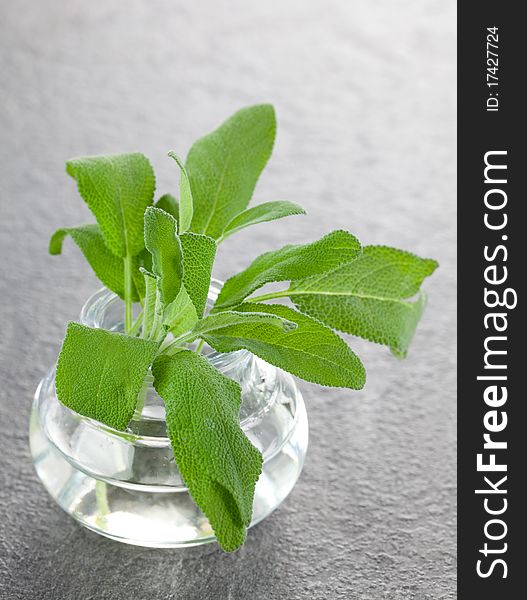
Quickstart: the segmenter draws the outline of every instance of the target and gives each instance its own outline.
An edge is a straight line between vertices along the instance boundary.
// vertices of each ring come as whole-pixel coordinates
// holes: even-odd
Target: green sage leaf
[[[194,212],[191,229],[196,232],[206,234],[215,239],[219,237],[231,219],[247,207],[259,176],[270,156],[275,138],[276,124],[274,110],[271,105],[257,105],[240,110],[213,132],[200,139],[192,146],[186,161],[186,168],[190,180],[194,205]]]
[[[207,335],[221,335],[228,331],[229,336],[236,336],[237,332],[245,336],[251,335],[257,338],[264,337],[265,333],[259,332],[260,329],[266,329],[274,327],[278,328],[282,331],[291,331],[297,327],[296,323],[276,314],[259,312],[224,311],[222,312],[211,314],[197,322],[190,333],[193,339]]]
[[[273,201],[260,204],[254,207],[248,209],[235,216],[227,225],[221,237],[223,239],[245,228],[255,224],[272,221],[293,215],[306,214],[304,209],[295,203],[287,201]]]
[[[144,214],[145,244],[152,257],[152,271],[157,277],[161,301],[165,307],[176,299],[182,284],[183,276],[183,257],[181,244],[177,232],[177,223],[173,217],[161,209],[154,207],[148,207]]]
[[[137,255],[144,248],[143,223],[144,210],[152,203],[155,185],[155,176],[148,160],[142,153],[84,157],[71,159],[66,164],[67,172],[76,180],[80,194],[94,215],[100,227],[106,244],[112,253],[120,257]]]
[[[191,224],[193,213],[193,200],[190,183],[186,169],[184,165],[178,156],[174,152],[170,152],[169,156],[175,160],[180,169],[181,174],[180,179],[180,199],[178,224],[179,232],[182,233],[188,230]]]
[[[151,339],[156,340],[162,331],[163,320],[162,315],[162,304],[160,299],[160,295],[158,281],[158,277],[148,271],[140,266],[140,272],[144,279],[145,291],[141,337],[145,339]]]
[[[250,322],[246,324],[239,323],[233,326],[227,326],[209,333],[204,333],[200,336],[213,348],[222,353],[245,349],[260,357],[266,361],[301,378],[321,385],[361,389],[365,382],[365,370],[360,360],[341,338],[330,329],[318,321],[286,306],[257,303],[246,303],[236,307],[236,312],[252,312],[272,314],[295,324],[295,329],[286,331],[282,328],[257,325]]]
[[[157,351],[158,344],[153,342],[101,329],[94,329],[70,321],[58,361],[56,373],[56,388],[57,396],[62,403],[73,411],[101,422],[115,429],[124,430],[133,416],[137,401],[137,397],[143,385],[145,377]]]
[[[153,364],[154,387],[165,401],[167,429],[178,467],[193,498],[206,515],[222,548],[227,551],[232,551],[242,545],[246,536],[246,528],[251,521],[255,485],[260,475],[262,464],[261,454],[249,441],[240,427],[239,412],[241,401],[241,391],[239,385],[218,372],[204,357],[193,352],[183,350],[173,356],[159,356]]]
[[[351,234],[345,231],[338,230],[330,233],[313,243],[302,245],[288,245],[278,250],[267,252],[255,259],[252,264],[243,271],[227,280],[222,289],[215,305],[215,309],[223,309],[239,304],[257,289],[270,282],[289,281],[330,270],[344,263],[354,260],[361,252],[360,242]]]
[[[405,356],[425,306],[425,296],[421,293],[416,300],[408,300],[418,293],[424,278],[432,274],[437,267],[437,262],[430,259],[423,259],[411,253],[383,246],[367,246],[357,260],[324,273],[291,283],[289,291],[290,298],[300,310],[341,331],[362,337],[371,341],[387,345],[396,356]]]
[[[176,198],[170,194],[166,194],[162,196],[155,202],[154,207],[163,210],[173,217],[178,223],[179,219],[179,204]],[[147,271],[151,273],[152,271],[152,256],[148,250],[145,248],[138,254],[137,261],[140,267],[142,267]],[[143,280],[142,285],[144,291],[144,283]],[[134,271],[134,276],[135,278],[136,271]],[[144,277],[141,274],[141,279]],[[145,292],[143,291],[142,298]]]
[[[192,330],[198,319],[195,306],[186,290],[185,286],[182,285],[176,299],[165,308],[164,315],[164,322],[171,333],[176,337],[188,332]]]
[[[179,224],[179,205],[178,201],[175,197],[170,194],[164,194],[155,202],[154,206],[163,210],[172,216]]]
[[[205,235],[188,232],[180,234],[180,239],[183,251],[184,277],[183,281],[186,289],[195,306],[198,317],[202,316],[206,305],[211,279],[212,268],[214,263],[217,248],[215,240]]]
[[[64,238],[69,235],[81,251],[96,275],[103,285],[124,299],[124,264],[122,259],[114,255],[106,245],[100,228],[96,223],[72,228],[60,228],[50,238],[49,249],[50,254],[55,255],[61,254]],[[134,278],[132,301],[138,301],[143,295],[144,286]],[[137,259],[134,257],[132,261],[136,270]]]

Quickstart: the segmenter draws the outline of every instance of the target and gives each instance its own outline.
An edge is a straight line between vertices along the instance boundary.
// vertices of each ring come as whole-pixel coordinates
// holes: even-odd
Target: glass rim
[[[60,403],[53,388],[49,388],[50,383],[53,384],[56,366],[55,364],[40,383],[34,395],[42,402],[50,392],[54,395],[62,410],[71,413],[92,427],[107,434],[127,440],[134,445],[154,446],[164,446],[170,443],[168,436],[155,436],[143,434],[129,430],[121,431],[92,418],[76,412]],[[116,302],[124,304],[117,294],[103,286],[89,296],[83,305],[80,314],[79,321],[83,324],[91,327],[102,328],[101,321],[105,312],[111,304]],[[226,353],[222,353],[212,350],[203,356],[221,372],[233,368],[254,355],[246,349]],[[215,301],[223,284],[220,280],[212,278],[208,296],[209,301]],[[239,423],[244,431],[253,422],[255,415],[251,414],[246,417]],[[153,387],[153,379],[149,370],[145,380],[148,386]]]
[[[123,302],[117,294],[105,287],[102,287],[88,297],[82,307],[79,318],[81,323],[92,327],[101,328],[100,321],[90,312],[97,311],[101,311],[102,315],[104,310],[113,302]],[[246,350],[239,350],[227,353],[221,353],[212,349],[204,355],[215,367],[230,368],[247,358],[251,353]],[[211,278],[211,284],[209,289],[208,298],[209,301],[215,301],[224,283],[216,278]]]

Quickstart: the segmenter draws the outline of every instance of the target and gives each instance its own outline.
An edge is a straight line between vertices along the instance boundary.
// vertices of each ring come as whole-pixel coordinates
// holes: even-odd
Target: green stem
[[[143,317],[143,310],[141,310],[137,318],[130,329],[129,334],[130,335],[135,335],[139,329],[142,323]]]
[[[125,318],[125,332],[129,333],[133,325],[133,303],[132,296],[133,292],[132,269],[132,257],[128,253],[124,259],[124,274]]]
[[[161,354],[165,355],[170,356],[173,354],[172,350],[175,349],[182,349],[182,347],[183,341],[177,340],[175,340],[161,347],[159,353],[158,351],[158,355]]]
[[[148,385],[145,380],[145,382],[138,396],[134,417],[136,420],[140,420],[145,403],[148,391]]]
[[[163,310],[162,312],[163,305],[161,301],[159,292],[160,291],[156,290],[156,297],[155,301],[154,314],[152,322],[148,325],[148,334],[147,338],[161,343],[163,342],[166,336],[166,332],[164,332],[163,323]]]
[[[290,297],[288,296],[292,293],[287,290],[281,290],[283,291],[270,292],[270,293],[257,296],[244,300],[247,302],[261,302],[277,298]]]
[[[183,345],[187,342],[184,336],[181,336],[168,343],[164,342],[160,348],[158,355],[163,354],[169,356],[173,354],[174,349],[178,351],[182,349]],[[194,351],[197,353],[200,353],[202,349],[205,341],[201,339],[198,343]],[[186,337],[190,340],[191,338]]]
[[[217,246],[218,246],[230,236],[234,232],[232,232],[225,235],[222,234],[216,241]]]
[[[163,352],[172,345],[172,340],[168,341],[165,337],[165,340],[161,343],[157,353],[157,355],[165,353]]]

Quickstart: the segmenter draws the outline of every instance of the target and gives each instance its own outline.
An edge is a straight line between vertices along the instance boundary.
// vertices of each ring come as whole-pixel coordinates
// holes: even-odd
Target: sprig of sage
[[[170,151],[180,175],[179,198],[167,193],[154,202],[155,178],[149,160],[141,154],[83,157],[67,161],[67,171],[76,181],[81,196],[93,213],[97,223],[58,229],[50,239],[50,254],[61,254],[65,237],[71,236],[102,283],[124,300],[124,333],[112,332],[69,323],[57,365],[56,386],[58,399],[70,409],[119,430],[125,430],[134,414],[147,372],[153,373],[155,388],[165,402],[167,429],[177,464],[192,497],[208,518],[222,548],[232,552],[244,542],[252,516],[252,501],[264,459],[240,428],[241,386],[217,371],[199,351],[205,343],[221,353],[244,349],[301,378],[321,385],[361,389],[365,382],[365,369],[358,357],[334,329],[389,346],[396,356],[405,356],[426,303],[420,284],[436,269],[437,263],[394,248],[361,245],[356,236],[340,229],[304,245],[288,245],[257,257],[246,269],[227,280],[209,315],[205,310],[218,245],[230,236],[250,226],[305,213],[297,204],[287,201],[270,201],[248,208],[256,183],[271,154],[276,128],[274,109],[267,104],[241,109],[217,129],[194,143],[185,162]],[[288,287],[254,296],[261,287],[283,281]],[[134,322],[132,307],[139,301],[141,313]],[[266,302],[286,298],[293,306]],[[204,430],[203,423],[215,424]]]

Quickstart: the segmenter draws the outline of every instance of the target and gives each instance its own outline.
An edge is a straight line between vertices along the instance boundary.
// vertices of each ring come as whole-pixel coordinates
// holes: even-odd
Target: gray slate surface
[[[426,0],[211,1],[181,3],[167,0],[71,0],[64,2],[19,0],[0,4],[0,51],[1,343],[0,598],[5,599],[301,599],[437,599],[455,596],[455,2]],[[311,423],[310,449],[301,481],[280,509],[251,532],[245,547],[227,556],[214,545],[181,551],[149,550],[117,544],[81,529],[49,500],[34,474],[27,447],[27,424],[33,390],[58,352],[65,325],[98,284],[71,244],[62,259],[46,256],[47,238],[56,227],[91,220],[63,169],[64,159],[75,155],[141,150],[155,163],[160,193],[176,189],[176,170],[165,154],[171,148],[184,155],[192,142],[244,104],[273,101],[279,115],[279,133],[273,159],[255,194],[255,201],[290,199],[305,205],[310,215],[252,229],[225,243],[216,275],[223,278],[261,252],[289,241],[306,242],[335,227],[348,227],[365,242],[397,245],[440,260],[441,268],[428,285],[430,304],[408,360],[399,363],[383,347],[354,343],[368,368],[368,384],[362,394],[303,385]]]

